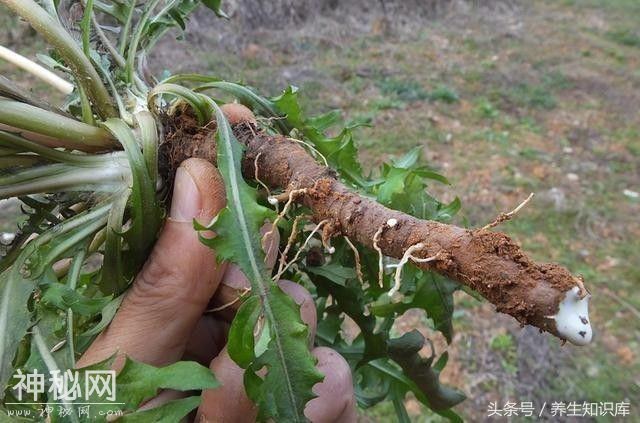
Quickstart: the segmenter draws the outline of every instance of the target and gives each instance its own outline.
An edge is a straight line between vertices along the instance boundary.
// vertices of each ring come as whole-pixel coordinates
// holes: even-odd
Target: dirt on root
[[[456,226],[433,221],[425,221],[388,208],[372,200],[362,197],[339,182],[334,172],[318,163],[298,144],[283,136],[272,136],[258,130],[253,124],[243,123],[232,126],[236,138],[246,146],[242,166],[243,175],[249,179],[257,179],[273,188],[282,189],[286,192],[301,189],[307,190],[297,200],[309,207],[316,223],[324,221],[323,240],[333,236],[346,236],[369,248],[377,244],[386,256],[401,259],[408,249],[422,243],[424,247],[415,253],[416,258],[437,257],[433,261],[423,264],[424,268],[443,274],[475,290],[497,307],[497,311],[509,314],[523,324],[530,324],[558,336],[555,322],[547,317],[555,315],[566,291],[577,285],[578,280],[562,267],[554,264],[538,264],[531,260],[513,240],[503,233],[486,230],[466,230]],[[215,122],[203,126],[199,124],[188,107],[182,104],[173,108],[167,116],[165,144],[161,148],[164,173],[171,179],[180,163],[190,157],[200,157],[215,163]],[[394,219],[396,224],[389,226],[390,219]]]
[[[179,103],[161,117],[165,133],[164,141],[159,148],[159,170],[165,181],[172,185],[177,168],[185,160],[191,158],[203,158],[213,163],[216,161],[215,122],[213,121],[203,126],[199,124],[195,115],[185,103]]]

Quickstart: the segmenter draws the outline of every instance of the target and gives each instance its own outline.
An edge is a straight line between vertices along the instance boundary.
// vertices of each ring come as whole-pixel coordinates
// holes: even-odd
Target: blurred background
[[[639,0],[486,1],[420,0],[225,0],[230,21],[221,21],[203,8],[187,23],[187,32],[167,38],[148,61],[157,76],[165,71],[206,73],[251,84],[266,94],[276,95],[290,83],[299,87],[308,114],[342,108],[347,120],[367,120],[372,126],[357,131],[357,143],[364,166],[372,171],[385,160],[423,145],[423,161],[448,177],[454,185],[431,187],[444,201],[460,196],[464,207],[456,223],[476,228],[493,220],[499,212],[511,210],[534,191],[537,195],[514,219],[499,228],[513,237],[538,260],[559,262],[583,277],[592,293],[591,318],[596,332],[593,344],[582,348],[566,345],[529,327],[522,328],[510,317],[493,313],[493,307],[461,293],[456,297],[455,336],[450,346],[430,330],[421,313],[407,312],[396,326],[399,332],[416,328],[435,341],[438,353],[448,350],[450,359],[442,380],[463,390],[470,398],[456,408],[469,421],[488,420],[488,403],[531,402],[539,409],[544,402],[631,402],[631,420],[640,419],[640,6]],[[0,7],[0,43],[32,58],[47,48],[35,32]],[[0,242],[10,239],[19,217],[16,202],[0,202]],[[44,95],[47,87],[0,61],[0,73]],[[362,413],[362,421],[393,421],[393,405],[382,404]],[[409,397],[406,404],[416,422],[436,421]]]

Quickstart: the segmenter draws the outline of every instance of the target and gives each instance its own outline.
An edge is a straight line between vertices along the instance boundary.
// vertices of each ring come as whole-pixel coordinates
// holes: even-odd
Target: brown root
[[[271,188],[286,191],[305,190],[294,199],[312,210],[312,221],[330,226],[332,236],[344,236],[369,248],[374,248],[374,240],[384,255],[401,259],[409,248],[419,243],[423,246],[412,255],[416,258],[434,258],[427,262],[413,261],[421,268],[438,272],[475,290],[496,306],[497,311],[510,314],[523,324],[530,324],[561,337],[553,319],[566,292],[577,285],[576,280],[567,270],[556,264],[540,264],[532,261],[511,238],[504,234],[483,229],[466,229],[438,222],[421,220],[401,212],[395,211],[355,193],[338,181],[334,171],[317,163],[300,144],[281,136],[273,136],[259,131],[250,123],[240,123],[234,127],[234,134],[246,148],[242,166],[245,177],[251,179],[257,178]],[[215,162],[214,130],[194,131],[177,125],[181,132],[171,136],[181,138],[177,146],[167,149],[176,164],[188,156],[200,156]],[[186,135],[191,139],[191,147],[184,150]]]

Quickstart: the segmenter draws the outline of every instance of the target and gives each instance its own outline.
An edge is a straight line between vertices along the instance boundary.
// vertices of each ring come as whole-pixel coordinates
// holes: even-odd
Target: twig
[[[501,213],[492,223],[488,224],[481,228],[481,230],[486,230],[496,226],[504,222],[509,220],[525,206],[527,205],[529,201],[533,198],[534,194],[535,193],[531,193],[523,202],[510,212],[506,213]]]

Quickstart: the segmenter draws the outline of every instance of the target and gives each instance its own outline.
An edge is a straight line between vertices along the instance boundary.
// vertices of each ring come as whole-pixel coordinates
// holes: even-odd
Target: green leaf
[[[115,194],[113,200],[107,223],[104,248],[103,261],[99,283],[102,291],[116,294],[123,291],[127,287],[128,280],[131,275],[127,275],[125,271],[122,251],[123,251],[124,238],[122,233],[124,221],[124,216],[129,198],[131,194],[131,189],[127,189]],[[127,269],[130,271],[138,269]]]
[[[259,419],[264,420],[272,417],[277,421],[306,421],[304,414],[304,408],[307,402],[315,397],[311,387],[323,380],[323,376],[318,371],[315,366],[315,359],[311,356],[308,346],[308,326],[301,321],[299,310],[292,298],[287,295],[277,287],[273,287],[269,296],[270,306],[274,317],[285,319],[289,319],[270,326],[271,338],[264,353],[257,357],[247,370],[254,387],[249,387],[247,392],[252,392],[251,398],[260,406]],[[258,373],[264,366],[268,371],[263,381],[258,381]]]
[[[362,357],[362,362],[378,358],[386,355],[386,341],[385,334],[380,332],[376,332],[376,319],[368,313],[365,312],[364,305],[364,300],[361,289],[357,287],[344,286],[333,282],[329,279],[322,277],[310,278],[319,290],[323,290],[332,296],[336,302],[339,309],[353,319],[360,329],[365,343],[364,353]]]
[[[220,384],[216,380],[210,369],[195,362],[181,361],[168,366],[159,368],[135,361],[127,358],[125,365],[118,375],[116,396],[117,402],[125,402],[125,408],[134,408],[138,406],[144,401],[155,396],[160,389],[169,389],[185,391],[217,388]]]
[[[457,196],[452,202],[438,209],[437,214],[435,219],[438,220],[445,221],[449,220],[459,211],[461,207],[461,201]]]
[[[261,244],[260,228],[268,217],[273,217],[273,212],[257,203],[255,190],[244,181],[241,172],[242,147],[235,137],[227,120],[217,104],[210,102],[216,113],[218,166],[225,183],[227,198],[227,206],[217,217],[210,229],[214,229],[217,235],[213,238],[200,237],[204,243],[214,248],[219,259],[229,260],[237,264],[250,281],[253,296],[257,296],[269,331],[268,343],[265,352],[258,351],[245,372],[245,386],[250,398],[258,404],[260,419],[274,418],[279,421],[305,421],[304,408],[307,402],[314,397],[312,387],[323,379],[315,367],[315,360],[308,348],[308,328],[301,320],[299,306],[278,287],[272,279],[266,266]],[[245,340],[232,339],[228,342],[235,344],[233,359],[240,364],[246,365],[249,359],[251,343]],[[268,369],[263,379],[257,374],[264,366]],[[246,310],[252,321],[254,315],[250,308],[251,302]],[[243,332],[236,330],[233,335]]]
[[[57,204],[49,198],[42,196],[33,196],[31,197],[21,197],[20,199],[24,204],[22,211],[26,216],[26,220],[18,226],[16,235],[12,243],[5,248],[0,248],[0,273],[4,272],[10,266],[16,261],[22,251],[22,247],[33,233],[41,233],[53,222],[57,222],[57,217],[52,214]]]
[[[154,87],[150,92],[148,96],[148,102],[150,109],[155,109],[153,103],[155,98],[163,94],[168,95],[175,96],[187,102],[191,107],[195,114],[199,125],[204,125],[211,119],[211,113],[207,103],[203,101],[202,97],[193,91],[180,85],[169,83],[163,83]]]
[[[418,146],[413,148],[400,159],[392,160],[395,167],[403,169],[412,169],[417,162],[422,151],[422,147]]]
[[[375,315],[384,317],[394,315],[392,314],[400,315],[406,311],[413,308],[418,308],[424,310],[429,318],[433,319],[434,325],[434,329],[441,331],[450,344],[453,332],[452,321],[452,317],[454,305],[453,298],[453,293],[459,288],[459,284],[433,272],[428,272],[424,273],[420,272],[415,293],[406,296],[404,301],[396,303],[389,303],[379,302],[371,307],[371,312]]]
[[[386,205],[390,205],[395,194],[403,194],[405,190],[405,182],[407,178],[411,173],[411,171],[403,168],[397,168],[393,167],[385,174],[384,181],[378,189],[377,200],[379,202]]]
[[[213,11],[217,16],[227,18],[229,17],[221,10],[221,6],[222,0],[202,0],[202,3],[207,7]]]
[[[391,379],[381,372],[370,365],[366,365],[356,368],[354,374],[354,392],[359,406],[363,408],[368,408],[386,399],[390,393],[391,383]]]
[[[255,357],[254,351],[255,347],[254,330],[261,311],[258,296],[251,296],[244,302],[238,310],[229,330],[227,348],[229,354],[239,366],[245,368],[249,366]]]
[[[106,221],[106,215],[108,208],[103,204],[99,204],[93,209],[79,214],[46,230],[36,238],[27,243],[12,266],[0,275],[0,331],[3,335],[0,341],[0,387],[4,389],[13,369],[11,364],[19,343],[24,336],[27,329],[31,324],[31,313],[27,306],[30,297],[36,285],[36,279],[46,279],[49,275],[52,263],[59,258],[61,254],[76,247],[78,243],[97,231]]]
[[[144,423],[167,422],[177,422],[199,406],[202,400],[201,396],[193,396],[189,397],[170,401],[158,407],[150,409],[138,411],[123,416],[117,421],[121,422]]]
[[[439,370],[431,366],[435,356],[424,359],[419,355],[419,351],[423,348],[425,340],[417,329],[405,334],[399,338],[388,340],[389,355],[401,366],[405,373],[420,389],[424,394],[430,407],[435,410],[445,410],[452,407],[461,402],[467,397],[460,392],[443,385],[439,382]]]
[[[101,332],[110,322],[114,316],[124,298],[124,293],[112,300],[102,308],[101,313],[101,320],[94,326],[90,329],[80,335],[80,337],[91,337]]]
[[[327,161],[332,168],[336,169],[344,180],[357,186],[366,186],[366,181],[362,175],[362,169],[357,159],[358,153],[353,140],[352,131],[353,127],[345,127],[336,137],[329,137],[324,134],[325,129],[338,121],[335,111],[316,118],[306,119],[297,98],[298,89],[294,86],[290,86],[279,96],[272,99],[274,105],[281,115],[286,116],[287,123],[301,132],[311,141],[316,149]]]
[[[51,283],[45,290],[41,300],[45,304],[63,310],[70,309],[75,313],[86,316],[100,312],[110,301],[111,297],[88,298],[83,296],[77,291],[59,283]]]
[[[51,375],[66,370],[60,367],[50,350],[53,345],[48,345],[41,333],[39,325],[35,325],[32,330],[33,334],[32,339],[32,357],[30,357],[30,362],[38,361],[39,365],[36,367],[40,374]],[[73,403],[68,401],[60,400],[53,400],[52,397],[48,399],[47,403],[56,403],[67,411],[69,418],[63,421],[69,421],[74,423],[79,421],[78,413]]]
[[[125,235],[129,248],[128,259],[131,264],[128,274],[132,275],[136,273],[145,261],[154,243],[161,224],[161,208],[156,195],[156,188],[140,147],[143,142],[138,142],[132,129],[121,119],[109,119],[103,124],[123,146],[128,157],[133,178],[129,203],[131,214],[131,224]]]
[[[405,393],[402,388],[399,384],[394,384],[390,396],[393,403],[397,418],[399,423],[409,423],[411,422],[404,404],[404,399]]]
[[[20,341],[25,335],[31,324],[32,312],[27,308],[27,303],[35,287],[35,283],[23,277],[16,266],[0,274],[0,331],[1,335],[0,340],[0,398],[4,398],[4,391],[8,381],[12,377],[14,369],[12,363]]]
[[[333,282],[344,286],[347,280],[356,278],[356,273],[355,269],[342,266],[334,263],[330,263],[322,266],[312,267],[311,266],[306,268],[306,271],[310,273],[325,277]]]

